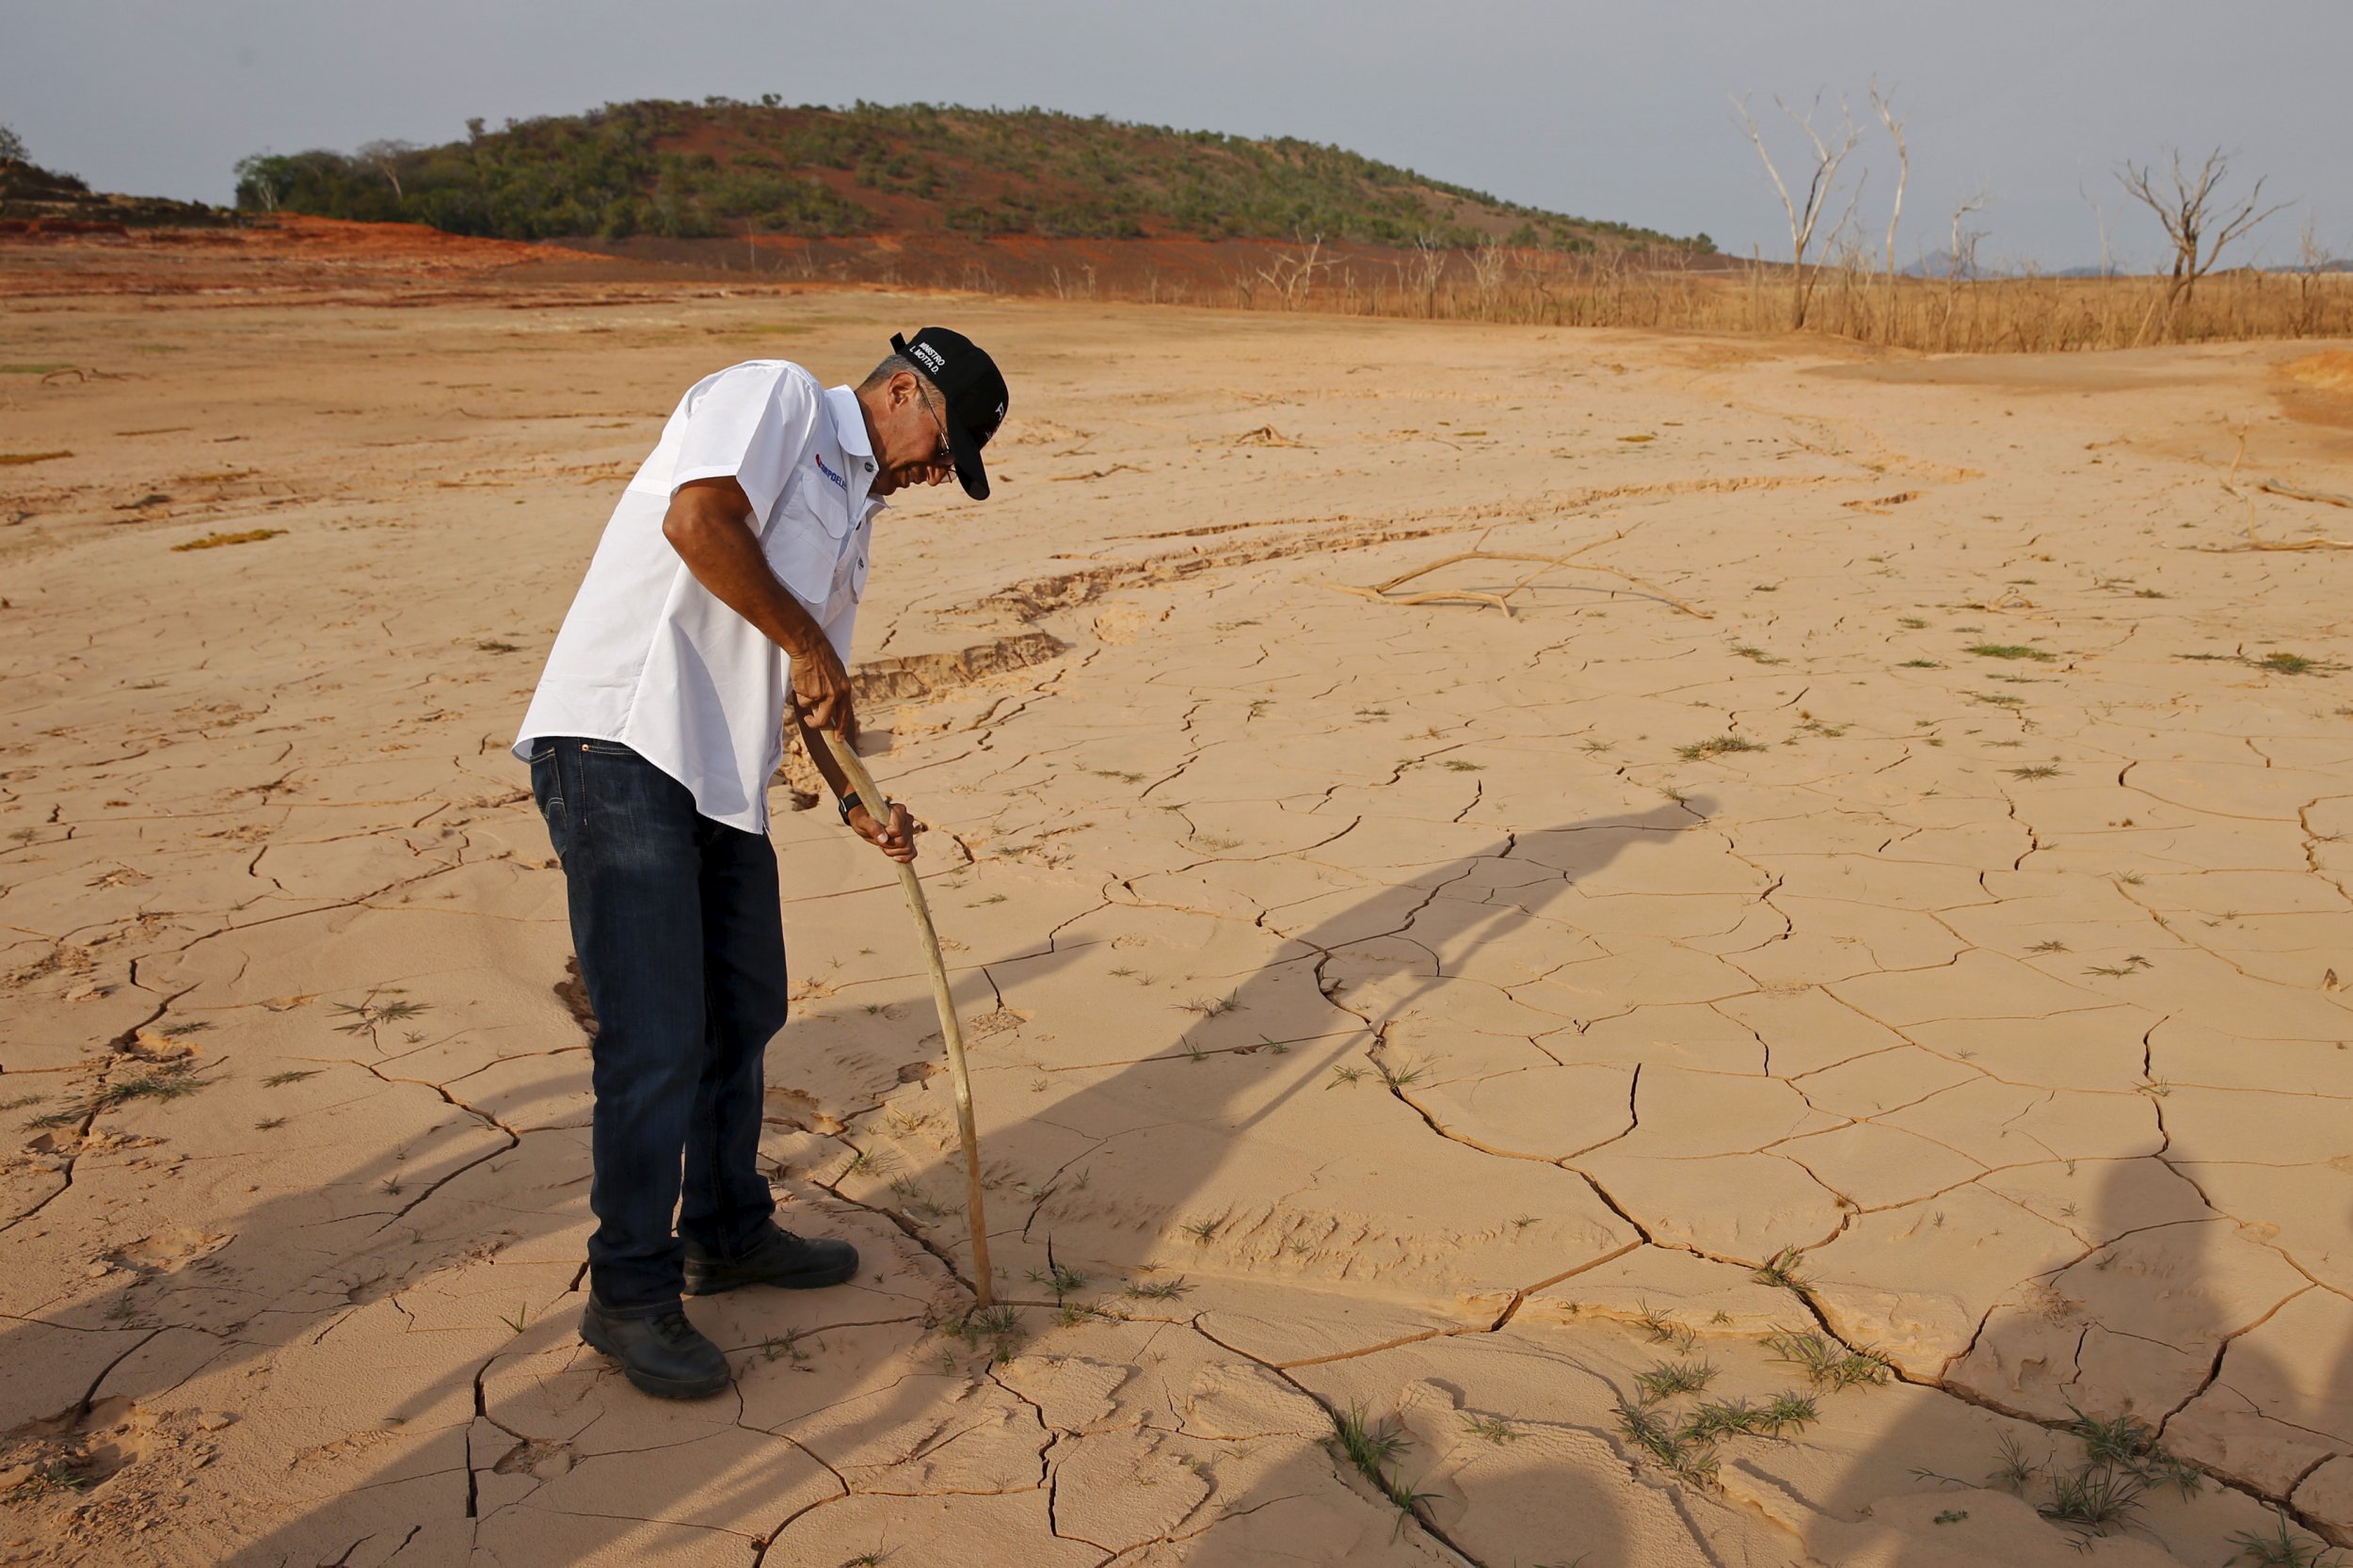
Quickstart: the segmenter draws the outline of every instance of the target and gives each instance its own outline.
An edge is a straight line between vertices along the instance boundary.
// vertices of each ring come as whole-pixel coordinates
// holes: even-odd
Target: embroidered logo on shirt
[[[845,476],[835,472],[824,464],[822,456],[812,453],[812,457],[821,472],[826,478],[846,494],[847,483]]]

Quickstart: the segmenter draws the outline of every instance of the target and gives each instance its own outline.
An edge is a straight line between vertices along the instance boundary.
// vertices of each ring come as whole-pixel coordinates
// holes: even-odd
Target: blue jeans
[[[787,1020],[786,971],[776,856],[768,839],[700,817],[690,791],[627,746],[570,736],[536,739],[530,763],[534,793],[567,876],[570,926],[582,977],[599,1026],[593,1045],[592,1209],[599,1223],[588,1245],[592,1291],[601,1304],[627,1313],[673,1305],[681,1294],[684,1241],[722,1257],[740,1254],[763,1236],[776,1204],[756,1162],[762,1111],[764,1047]]]

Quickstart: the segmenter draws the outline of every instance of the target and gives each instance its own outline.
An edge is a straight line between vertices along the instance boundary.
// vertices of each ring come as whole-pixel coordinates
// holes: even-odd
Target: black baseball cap
[[[990,490],[980,452],[1000,427],[1010,402],[1005,381],[991,357],[960,333],[939,327],[924,327],[910,340],[895,333],[890,340],[891,351],[916,364],[939,391],[946,405],[944,421],[956,475],[967,493],[975,500],[987,498]]]

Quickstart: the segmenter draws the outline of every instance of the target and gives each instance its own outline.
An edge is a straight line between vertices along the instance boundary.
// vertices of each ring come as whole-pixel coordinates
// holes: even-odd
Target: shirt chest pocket
[[[846,520],[824,516],[804,499],[805,487],[798,487],[778,505],[763,543],[763,553],[785,586],[811,611],[823,615],[832,595],[836,571],[846,544]]]

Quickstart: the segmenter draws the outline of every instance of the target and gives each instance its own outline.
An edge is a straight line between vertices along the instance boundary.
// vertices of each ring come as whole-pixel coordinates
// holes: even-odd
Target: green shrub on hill
[[[237,165],[239,207],[367,220],[409,220],[461,233],[523,239],[575,235],[696,237],[745,231],[836,237],[885,227],[937,227],[981,234],[1033,233],[1055,238],[1118,238],[1162,234],[1276,239],[1317,233],[1333,242],[1467,245],[1491,237],[1517,246],[1589,250],[1600,243],[1709,247],[1631,227],[1525,208],[1332,147],[1289,138],[1259,140],[1024,109],[1012,111],[859,104],[847,110],[784,106],[772,95],[760,104],[633,102],[579,115],[510,121],[495,132],[472,120],[466,140],[424,149],[379,142],[348,154],[325,151],[251,156]]]

